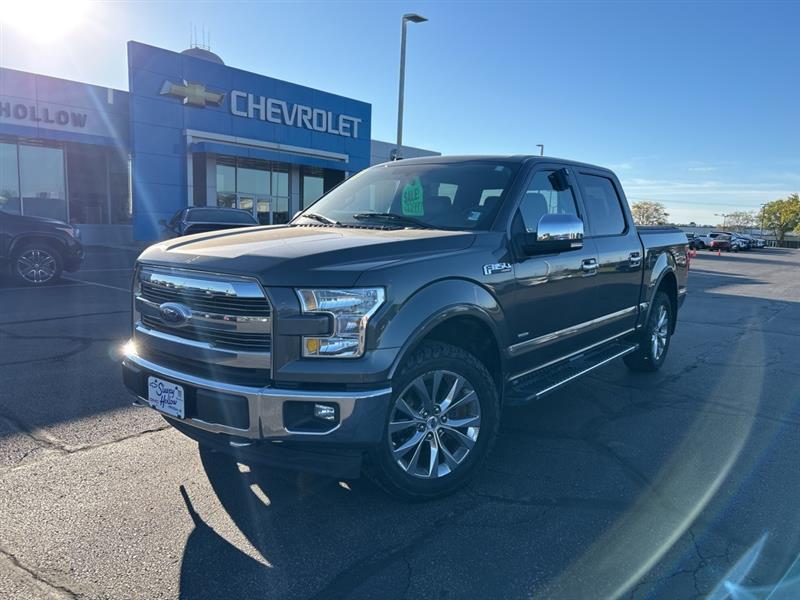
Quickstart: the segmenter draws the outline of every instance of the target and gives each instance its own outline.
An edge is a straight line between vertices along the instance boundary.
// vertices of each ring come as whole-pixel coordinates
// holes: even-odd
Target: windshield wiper
[[[421,228],[432,229],[436,227],[423,221],[407,216],[396,213],[366,212],[362,213],[357,213],[352,216],[352,218],[357,220],[372,219],[384,219],[406,224]]]
[[[301,214],[300,216],[315,220],[325,224],[338,225],[342,224],[338,221],[317,213],[310,212],[306,212]]]

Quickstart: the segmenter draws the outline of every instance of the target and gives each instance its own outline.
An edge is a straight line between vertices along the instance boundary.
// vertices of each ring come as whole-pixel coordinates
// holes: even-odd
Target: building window
[[[130,224],[132,220],[132,207],[130,169],[130,160],[127,154],[119,151],[108,150],[108,159],[109,199],[110,209],[110,224]]]
[[[68,220],[64,171],[64,153],[62,148],[57,147],[39,146],[19,144],[19,160],[20,188],[22,199],[22,213],[26,215],[45,217],[64,221]]]
[[[345,178],[345,172],[337,170],[303,166],[301,169],[301,195],[302,209],[308,208],[312,204],[324,194],[328,192]]]
[[[19,189],[18,164],[17,157],[17,145],[13,143],[0,142],[0,211],[15,214],[20,214],[21,208]]]
[[[322,168],[308,167],[303,166],[301,172],[302,202],[302,210],[307,208],[323,195],[324,191],[324,171]]]
[[[79,144],[72,144],[67,147],[67,179],[69,191],[69,215],[72,222],[87,224],[103,224],[109,222],[109,186],[108,171],[106,161],[106,149],[102,147]]]
[[[237,208],[251,212],[261,224],[275,224],[289,222],[289,164],[280,162],[228,157],[218,157],[216,161],[217,206]]]

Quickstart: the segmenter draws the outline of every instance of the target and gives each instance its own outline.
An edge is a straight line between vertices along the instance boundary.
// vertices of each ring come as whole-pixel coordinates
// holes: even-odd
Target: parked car
[[[749,242],[737,234],[729,232],[711,232],[711,233],[697,237],[696,247],[699,249],[707,248],[715,250],[720,249],[731,250],[736,251],[749,249]],[[722,237],[728,244],[723,244],[713,245],[712,242]]]
[[[233,208],[211,207],[190,207],[182,210],[175,214],[168,222],[164,223],[166,229],[179,236],[212,231],[254,226],[259,224],[253,215],[247,211]]]
[[[707,245],[708,249],[712,251],[717,251],[717,250],[729,252],[734,248],[730,236],[722,234],[717,234],[710,238],[710,240]],[[738,252],[738,246],[734,249]]]
[[[730,234],[730,238],[731,242],[732,250],[737,252],[740,250],[751,250],[751,242],[747,239],[737,234]]]
[[[48,284],[58,280],[64,271],[73,272],[79,269],[84,255],[79,228],[58,220],[13,214],[0,210],[0,264],[8,268],[12,276],[19,282],[25,285],[39,286]]]
[[[694,233],[689,232],[686,233],[688,241],[688,245],[691,250],[705,249],[706,245],[703,239],[699,236]]]
[[[387,491],[421,500],[448,494],[468,481],[486,458],[498,434],[501,407],[535,401],[575,379],[619,357],[634,371],[656,371],[664,363],[687,286],[687,238],[677,227],[636,227],[617,176],[607,169],[553,158],[518,157],[430,157],[385,163],[366,170],[340,184],[285,226],[225,232],[156,244],[142,254],[135,265],[133,331],[123,357],[123,380],[140,405],[154,407],[175,427],[198,442],[235,455],[240,460],[315,471],[342,478],[357,477],[362,468]]]
[[[762,248],[766,247],[766,240],[761,238],[756,237],[748,234],[741,234],[741,237],[743,237],[750,241],[751,248]]]

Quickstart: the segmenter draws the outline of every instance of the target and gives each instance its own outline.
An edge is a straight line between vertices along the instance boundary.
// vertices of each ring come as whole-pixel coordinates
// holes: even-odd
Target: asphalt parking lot
[[[363,479],[347,482],[242,465],[199,450],[149,409],[133,408],[119,378],[118,351],[129,330],[129,284],[134,251],[91,248],[84,269],[59,285],[44,289],[23,289],[0,279],[0,597],[7,598],[431,598],[499,597],[764,598],[780,583],[772,598],[800,598],[800,467],[800,250],[771,249],[719,256],[702,252],[692,263],[689,292],[665,367],[655,375],[633,374],[618,361],[531,406],[507,411],[497,446],[486,468],[469,488],[445,500],[421,504],[397,502]]]

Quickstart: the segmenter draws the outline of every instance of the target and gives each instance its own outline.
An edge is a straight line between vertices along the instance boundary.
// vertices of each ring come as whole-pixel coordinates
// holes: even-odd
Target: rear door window
[[[584,203],[588,219],[588,229],[594,236],[619,235],[625,231],[625,221],[619,196],[611,179],[601,176],[580,173],[578,177],[584,198]]]

